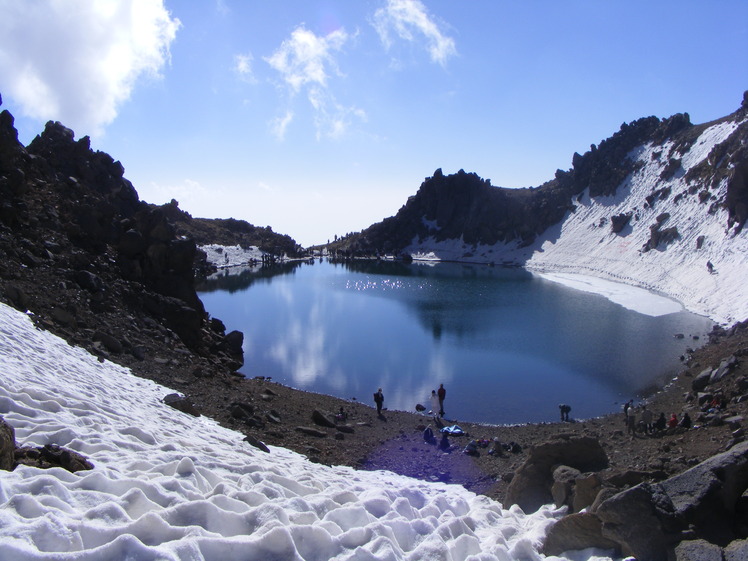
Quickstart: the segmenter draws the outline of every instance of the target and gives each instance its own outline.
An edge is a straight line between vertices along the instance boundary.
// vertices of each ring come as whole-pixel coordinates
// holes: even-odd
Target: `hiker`
[[[633,399],[630,400],[624,404],[623,408],[624,420],[624,424],[628,425],[628,410],[633,407]]]
[[[635,433],[635,421],[636,421],[634,405],[630,405],[626,410],[627,420],[627,432],[633,436]]]
[[[465,447],[463,451],[463,453],[469,455],[477,456],[479,455],[478,450],[478,445],[476,441],[475,440],[471,440]]]
[[[424,429],[423,436],[424,442],[428,443],[429,444],[435,444],[436,440],[434,435],[433,430],[430,426],[428,426]]]
[[[560,404],[559,407],[560,411],[561,419],[562,422],[567,421],[569,421],[569,412],[571,411],[571,407],[569,405],[565,404]]]
[[[434,416],[438,415],[439,409],[439,399],[435,390],[432,390],[431,396],[430,398],[431,408],[431,412]]]
[[[443,405],[446,394],[446,391],[442,383],[440,386],[437,393],[438,397],[439,405],[439,415],[443,417],[444,415]]]
[[[654,429],[658,431],[660,431],[665,430],[665,429],[667,425],[667,421],[664,413],[660,413],[660,415],[657,420],[654,424]]]
[[[642,405],[641,420],[644,426],[644,433],[651,433],[653,428],[652,422],[653,420],[653,415],[652,411],[646,408],[646,405]]]
[[[668,428],[675,428],[678,426],[678,422],[677,415],[673,412],[668,422]]]
[[[686,411],[678,425],[679,426],[686,429],[690,429],[692,425],[692,422],[690,417],[688,413]]]
[[[491,455],[503,456],[503,447],[498,437],[495,437],[487,452],[490,456]]]
[[[374,393],[374,400],[376,404],[377,412],[378,415],[381,416],[382,407],[384,399],[382,391],[382,387],[381,389],[380,387],[376,393]]]

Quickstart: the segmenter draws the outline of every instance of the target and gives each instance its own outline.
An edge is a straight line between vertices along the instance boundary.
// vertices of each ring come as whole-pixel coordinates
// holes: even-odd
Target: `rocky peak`
[[[737,122],[746,112],[744,95],[742,109],[714,123],[693,126],[687,113],[679,113],[664,119],[651,116],[622,124],[618,131],[583,154],[575,153],[572,158],[572,168],[557,171],[555,177],[537,188],[509,189],[491,186],[490,181],[463,170],[448,176],[439,169],[422,183],[416,195],[412,196],[396,215],[333,244],[331,248],[348,254],[399,253],[412,244],[424,244],[429,238],[436,242],[452,239],[474,246],[516,241],[521,248],[527,246],[552,226],[560,223],[575,206],[574,201],[587,191],[592,198],[615,195],[626,180],[645,165],[636,154],[647,146],[661,147],[654,155],[665,164],[661,173],[663,183],[684,174],[681,160],[708,126],[723,122]],[[694,185],[701,184],[713,189],[724,179],[730,180],[724,203],[730,214],[730,226],[738,231],[748,218],[748,147],[744,126],[716,146],[704,162],[689,169],[685,179]],[[619,219],[616,227],[622,229],[625,224]]]
[[[76,141],[73,131],[58,122],[47,122],[44,131],[25,148],[19,142],[12,115],[4,110],[0,118],[0,298],[20,309],[32,311],[37,321],[70,341],[108,357],[118,357],[124,364],[141,361],[151,353],[167,354],[181,348],[183,353],[212,358],[219,369],[231,371],[242,363],[241,350],[226,351],[222,323],[210,321],[195,290],[193,265],[199,252],[193,239],[178,235],[168,210],[143,203],[124,173],[123,165],[104,152],[92,151],[88,136]],[[165,348],[153,348],[154,333],[160,333]]]

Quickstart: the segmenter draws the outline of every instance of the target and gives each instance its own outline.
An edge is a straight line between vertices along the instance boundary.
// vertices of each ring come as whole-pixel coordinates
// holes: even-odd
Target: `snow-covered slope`
[[[44,331],[37,330],[25,315],[0,303],[0,414],[14,427],[19,445],[57,444],[83,453],[95,466],[93,470],[70,473],[61,468],[41,469],[21,465],[11,472],[0,471],[0,559],[9,561],[214,560],[419,560],[472,561],[542,559],[536,550],[547,528],[563,513],[548,506],[529,516],[516,507],[506,510],[499,504],[455,485],[417,481],[386,472],[364,472],[315,464],[296,454],[273,446],[269,455],[243,442],[242,435],[205,418],[195,418],[164,405],[160,400],[172,390],[134,376],[126,369],[97,358]],[[563,559],[604,560],[606,555],[589,550]]]
[[[654,152],[668,150],[669,146],[644,146],[633,156],[644,165],[617,189],[615,196],[592,198],[586,192],[575,204],[575,210],[568,215],[558,231],[551,232],[534,246],[534,250],[526,265],[530,270],[579,273],[627,283],[663,293],[680,301],[690,310],[710,317],[719,323],[732,323],[748,318],[748,292],[745,288],[745,280],[748,276],[748,233],[745,229],[736,235],[728,229],[727,211],[719,205],[711,206],[710,201],[724,199],[727,183],[724,179],[705,202],[696,194],[687,194],[689,187],[684,178],[687,172],[706,158],[713,146],[725,140],[737,127],[737,123],[722,123],[706,129],[688,152],[681,159],[682,170],[669,180],[660,179],[666,163],[655,157]],[[652,234],[650,228],[666,215],[661,228],[677,227],[678,238],[666,245],[643,251]],[[617,235],[611,229],[610,216],[632,213],[630,223]],[[669,196],[650,198],[657,191]],[[712,263],[714,268],[710,273],[707,263]]]
[[[568,213],[561,223],[552,227],[530,247],[520,247],[516,241],[488,246],[468,246],[458,239],[435,243],[433,238],[413,244],[405,250],[418,259],[437,259],[518,264],[538,273],[559,273],[589,276],[627,284],[658,292],[680,301],[688,310],[708,316],[719,323],[728,324],[748,319],[748,290],[744,287],[748,274],[748,232],[731,230],[725,205],[712,203],[724,201],[727,195],[727,178],[723,178],[716,187],[694,190],[694,183],[686,180],[688,172],[706,160],[713,149],[746,123],[744,119],[722,121],[706,128],[685,152],[673,151],[680,158],[680,168],[673,173],[667,170],[673,143],[643,145],[628,155],[637,162],[636,170],[609,196],[590,197],[589,189],[572,201],[574,210]],[[612,217],[630,215],[628,222],[617,234],[612,227]],[[652,240],[652,227],[661,231],[671,229],[672,239]],[[548,277],[563,281],[563,276]]]

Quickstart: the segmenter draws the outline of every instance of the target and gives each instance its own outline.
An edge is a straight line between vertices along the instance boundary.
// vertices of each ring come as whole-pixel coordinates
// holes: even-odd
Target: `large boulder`
[[[710,543],[704,540],[685,540],[675,547],[675,561],[723,561],[722,548],[716,545]]]
[[[608,467],[608,458],[599,441],[590,437],[563,437],[557,440],[542,444],[531,449],[527,459],[517,470],[507,490],[506,501],[508,505],[518,504],[524,512],[534,512],[542,506],[553,502],[552,488],[553,484],[553,472],[556,467],[562,465],[577,469],[581,472],[598,471]]]
[[[666,559],[668,550],[680,541],[681,533],[686,527],[682,519],[676,518],[675,509],[669,497],[657,485],[642,483],[632,488],[617,494],[601,503],[594,514],[602,521],[602,535],[616,543],[624,555],[630,555],[642,560],[658,561]]]
[[[180,411],[196,417],[200,416],[200,413],[193,403],[188,397],[175,393],[167,394],[163,399],[164,403],[169,406]]]
[[[330,414],[330,413],[315,409],[312,414],[312,419],[314,423],[320,426],[331,428],[335,428],[336,424],[334,420],[334,415]]]
[[[748,561],[748,539],[742,539],[740,540],[736,540],[730,543],[724,550],[724,561]]]
[[[607,550],[619,550],[618,544],[602,535],[602,523],[597,516],[587,513],[575,513],[562,518],[551,527],[545,538],[542,551],[547,556],[557,556],[566,551],[580,550],[592,547]]]
[[[686,536],[700,538],[721,546],[727,545],[735,536],[735,513],[739,500],[748,486],[748,442],[744,442],[680,474],[657,484],[642,483],[617,494],[602,502],[595,511],[602,523],[602,535],[618,543],[623,553],[644,560],[667,560],[668,553]]]

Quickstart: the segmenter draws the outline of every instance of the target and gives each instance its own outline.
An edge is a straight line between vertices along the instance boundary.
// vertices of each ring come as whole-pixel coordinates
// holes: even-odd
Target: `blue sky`
[[[289,235],[306,247],[367,226],[395,213],[434,170],[474,172],[501,187],[537,186],[552,178],[556,169],[569,169],[574,151],[582,153],[636,118],[688,112],[696,124],[736,111],[748,84],[748,3],[744,0],[688,1],[627,1],[379,0],[277,1],[255,0],[0,0],[0,89],[4,107],[14,114],[21,141],[28,144],[49,119],[61,121],[80,137],[90,135],[93,147],[120,160],[143,201],[160,204],[175,198],[193,217],[236,217]]]

